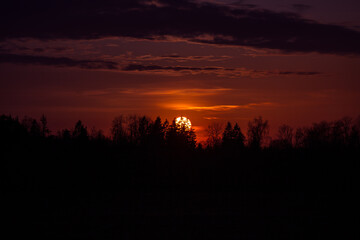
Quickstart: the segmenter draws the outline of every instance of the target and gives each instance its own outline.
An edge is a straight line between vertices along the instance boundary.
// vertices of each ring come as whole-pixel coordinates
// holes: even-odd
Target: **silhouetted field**
[[[342,239],[358,239],[358,212],[360,137],[359,124],[346,118],[332,123],[324,122],[294,131],[288,126],[281,126],[278,137],[265,146],[264,142],[269,124],[259,117],[250,122],[246,137],[239,128],[228,124],[221,134],[214,134],[214,126],[210,127],[207,147],[197,145],[195,132],[182,129],[174,124],[162,123],[159,117],[154,121],[145,117],[116,118],[113,123],[112,138],[107,138],[99,131],[90,131],[79,121],[72,130],[64,130],[56,134],[50,134],[45,117],[38,121],[28,118],[21,120],[3,115],[0,119],[0,136],[3,192],[5,201],[3,205],[8,239],[17,239],[21,236],[52,239],[289,239],[325,239],[331,237]]]

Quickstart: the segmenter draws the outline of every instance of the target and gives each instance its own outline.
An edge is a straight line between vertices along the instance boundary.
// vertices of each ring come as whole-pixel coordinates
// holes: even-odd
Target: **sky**
[[[121,0],[53,0],[15,0],[2,3],[0,18],[0,114],[10,114],[21,117],[28,116],[39,118],[43,113],[47,116],[50,128],[54,131],[64,128],[71,128],[79,118],[90,128],[94,126],[103,130],[108,134],[113,118],[122,114],[137,114],[171,120],[179,115],[190,118],[200,140],[205,139],[207,126],[214,123],[237,122],[245,133],[248,121],[260,115],[268,120],[273,135],[280,124],[288,124],[294,127],[306,126],[321,120],[331,121],[347,116],[355,118],[360,114],[360,14],[360,1],[354,0],[245,0],[241,1],[223,0]]]

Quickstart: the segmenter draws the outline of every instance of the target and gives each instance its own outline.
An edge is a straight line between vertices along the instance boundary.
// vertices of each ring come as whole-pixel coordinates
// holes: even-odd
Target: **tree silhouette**
[[[349,139],[349,145],[354,148],[360,148],[360,127],[359,127],[355,125],[353,125],[351,131]]]
[[[304,144],[306,135],[305,130],[306,132],[305,128],[297,128],[295,134],[295,147],[298,148],[302,148],[306,145]]]
[[[121,115],[117,117],[112,121],[112,126],[111,130],[113,142],[116,144],[120,144],[126,142],[126,128],[125,123],[126,125],[125,117],[122,115]]]
[[[33,119],[31,124],[30,131],[30,135],[36,137],[40,137],[41,135],[41,128],[38,122],[34,119]]]
[[[62,139],[63,141],[67,142],[71,141],[72,137],[71,131],[68,129],[64,129],[58,132],[58,138]]]
[[[165,134],[166,128],[165,124],[162,124],[161,119],[160,117],[157,117],[155,121],[151,125],[149,131],[149,143],[152,147],[153,148],[159,149],[160,147],[164,146],[165,142]]]
[[[193,129],[188,130],[185,125],[181,126],[178,124],[176,124],[175,119],[174,119],[171,125],[167,128],[166,135],[166,142],[167,146],[171,149],[177,151],[175,152],[179,152],[182,150],[196,149],[196,137],[195,133]]]
[[[334,122],[332,126],[331,133],[331,137],[332,145],[337,146],[345,146],[350,144],[350,138],[352,126],[352,119],[348,117],[345,117],[340,120]]]
[[[127,129],[127,130],[125,133],[126,136],[129,142],[136,145],[137,144],[140,137],[139,128],[139,117],[136,115],[131,115],[126,118],[124,118],[124,124]]]
[[[238,124],[236,122],[235,125],[233,129],[233,133],[232,135],[235,147],[238,148],[243,148],[244,146],[245,137],[240,128]]]
[[[24,126],[28,133],[32,136],[39,137],[41,134],[40,126],[37,121],[36,119],[29,117],[25,116],[22,120],[21,124]]]
[[[99,130],[95,128],[97,127],[92,127],[90,132],[90,136],[89,136],[91,140],[101,142],[99,141],[104,141],[106,138],[104,134],[103,130],[99,129]]]
[[[222,139],[222,143],[224,147],[230,146],[232,144],[233,132],[232,126],[230,122],[228,122],[223,133]]]
[[[207,131],[208,138],[207,139],[207,147],[210,148],[214,149],[215,148],[219,148],[221,144],[221,140],[222,124],[218,123],[213,123],[208,126]]]
[[[28,134],[27,129],[19,122],[18,118],[14,118],[10,116],[9,116],[4,115],[0,116],[0,132],[1,146],[5,146],[18,140],[22,140],[26,138]]]
[[[151,119],[145,116],[139,118],[138,135],[138,141],[137,139],[138,144],[143,145],[145,145],[148,139],[151,129]]]
[[[225,149],[236,150],[242,149],[244,147],[244,143],[245,137],[241,131],[241,130],[238,124],[236,122],[233,128],[230,122],[228,122],[223,134],[222,143],[222,145]]]
[[[43,137],[47,137],[50,132],[50,131],[47,126],[47,120],[44,114],[43,114],[40,119],[41,127],[40,125],[41,131],[41,136]]]
[[[332,128],[330,123],[325,121],[323,121],[319,123],[314,123],[312,127],[306,129],[306,133],[304,141],[305,145],[305,147],[312,148],[321,148],[329,146],[331,142],[331,130]]]
[[[266,136],[268,136],[269,132],[269,125],[267,120],[264,121],[260,115],[257,119],[255,117],[253,121],[249,121],[248,126],[248,133],[247,131],[248,137],[248,146],[253,149],[260,149],[263,143]]]
[[[289,148],[291,148],[293,143],[293,128],[288,125],[284,124],[278,127],[277,139],[273,141],[271,143],[273,147],[284,149]]]
[[[74,139],[80,141],[85,141],[89,138],[87,129],[80,120],[75,124],[75,125],[74,129],[72,133],[73,140]]]
[[[189,148],[192,149],[192,150],[196,148],[196,136],[195,132],[193,128],[190,128],[192,129],[186,131],[185,134],[186,132],[186,143]],[[185,126],[184,127],[185,129]]]

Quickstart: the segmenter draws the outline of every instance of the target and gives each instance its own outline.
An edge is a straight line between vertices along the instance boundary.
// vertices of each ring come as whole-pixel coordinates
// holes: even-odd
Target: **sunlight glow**
[[[181,104],[167,104],[163,105],[164,107],[173,109],[178,110],[183,110],[202,111],[219,111],[217,112],[224,111],[228,111],[236,109],[252,109],[258,107],[265,107],[274,106],[275,104],[271,102],[264,102],[260,103],[250,103],[242,105],[219,105],[205,106]]]
[[[175,122],[178,126],[182,128],[183,126],[185,129],[186,130],[190,130],[192,125],[190,120],[188,118],[180,116],[181,117],[177,117],[175,121]]]

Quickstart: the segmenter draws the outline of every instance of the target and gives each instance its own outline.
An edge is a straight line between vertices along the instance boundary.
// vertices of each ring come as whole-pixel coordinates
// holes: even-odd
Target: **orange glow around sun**
[[[190,130],[192,125],[190,120],[188,118],[181,116],[179,117],[177,117],[175,121],[175,122],[180,128],[184,127],[186,131],[187,130]]]

